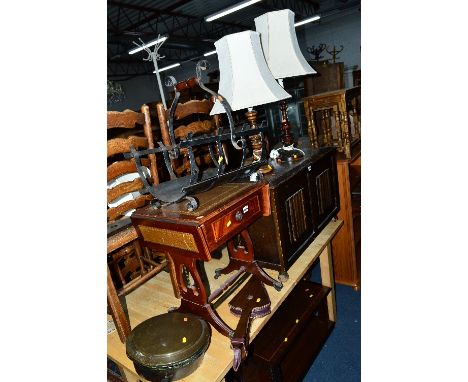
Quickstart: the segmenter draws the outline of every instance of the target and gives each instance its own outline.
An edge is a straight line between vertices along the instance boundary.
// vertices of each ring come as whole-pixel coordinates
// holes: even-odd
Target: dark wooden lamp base
[[[280,108],[282,115],[282,122],[281,126],[282,134],[282,138],[283,148],[277,149],[279,156],[277,159],[278,162],[290,162],[302,159],[304,155],[303,151],[294,147],[293,148],[294,142],[293,137],[291,133],[291,126],[288,119],[287,112],[288,107],[286,101],[280,101]]]

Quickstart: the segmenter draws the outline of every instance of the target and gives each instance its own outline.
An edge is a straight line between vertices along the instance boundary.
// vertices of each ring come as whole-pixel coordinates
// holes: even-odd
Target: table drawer
[[[204,224],[204,230],[210,250],[217,247],[237,233],[238,233],[247,227],[254,221],[262,216],[261,203],[261,193],[256,193],[225,210],[222,216]]]

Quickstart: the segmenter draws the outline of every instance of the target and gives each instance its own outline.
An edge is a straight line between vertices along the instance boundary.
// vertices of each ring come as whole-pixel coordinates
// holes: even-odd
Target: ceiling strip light
[[[147,48],[157,44],[157,43],[165,41],[168,37],[166,36],[159,38],[132,50],[131,50],[127,53],[130,54],[130,55],[143,50],[145,48]]]
[[[157,71],[160,72],[173,68],[177,67],[181,65],[180,63],[177,63],[170,65],[162,68]],[[153,71],[153,73],[156,73],[156,71]]]
[[[204,56],[206,57],[217,53],[217,51],[215,50],[211,51],[210,51],[203,54],[203,56]]]
[[[320,15],[316,15],[310,18],[306,19],[305,19],[294,24],[295,27],[308,23],[318,20],[321,18]]]
[[[205,16],[205,21],[208,22],[212,21],[234,12],[258,2],[262,0],[247,0],[232,6],[213,14],[206,17]]]

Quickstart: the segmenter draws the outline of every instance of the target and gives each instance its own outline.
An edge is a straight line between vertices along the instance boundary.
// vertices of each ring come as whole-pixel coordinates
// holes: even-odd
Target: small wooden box
[[[309,63],[317,73],[304,77],[304,95],[308,96],[329,91],[341,89],[345,88],[344,77],[344,63],[340,62],[339,63],[309,62]]]

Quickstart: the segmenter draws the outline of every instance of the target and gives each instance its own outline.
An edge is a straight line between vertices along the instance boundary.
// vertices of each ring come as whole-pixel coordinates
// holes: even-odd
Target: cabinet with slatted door
[[[260,219],[250,226],[249,231],[256,251],[255,258],[262,267],[278,270],[280,279],[284,281],[288,278],[287,271],[304,250],[320,232],[323,228],[337,213],[339,209],[339,198],[334,147],[312,149],[307,139],[299,139],[299,146],[305,153],[305,157],[297,162],[277,164],[273,163],[273,172],[264,176],[265,180],[269,183],[270,195],[271,215]]]

